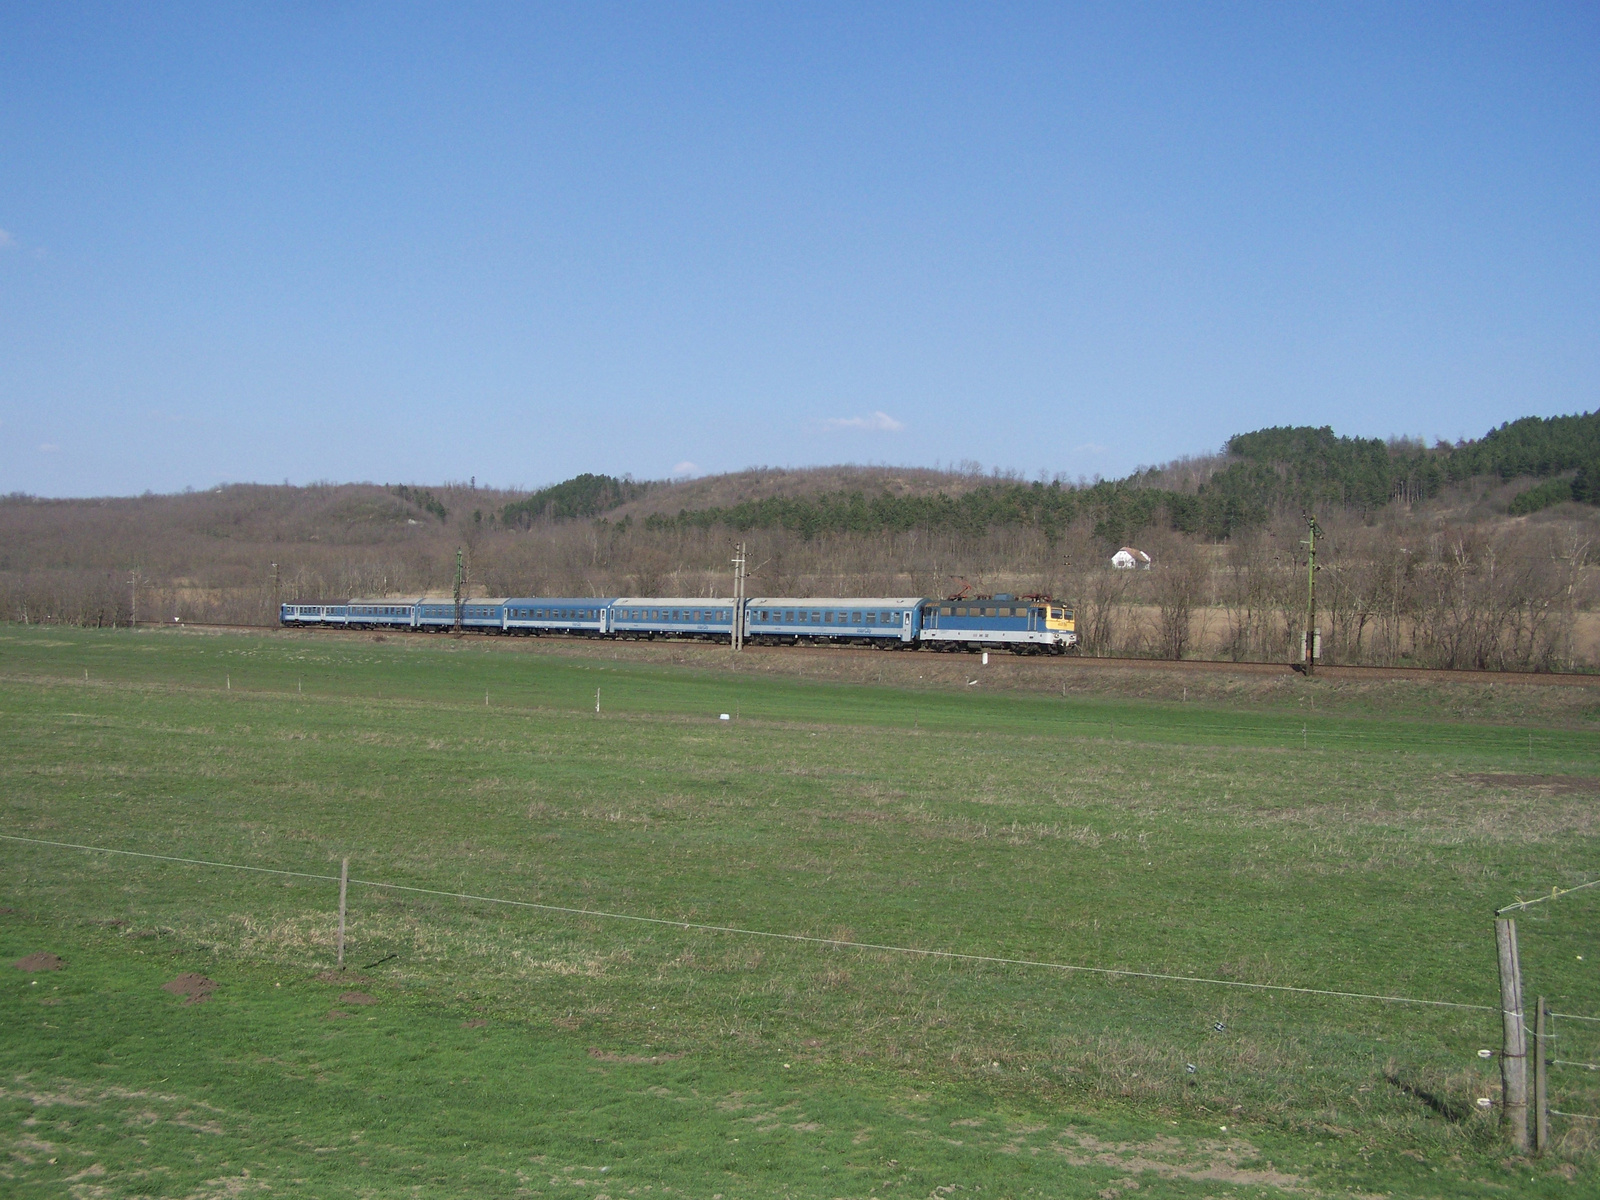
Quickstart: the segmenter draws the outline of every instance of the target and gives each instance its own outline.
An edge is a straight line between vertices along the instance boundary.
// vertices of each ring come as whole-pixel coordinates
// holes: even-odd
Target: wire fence
[[[563,915],[813,946],[975,964],[1023,968],[1112,979],[1133,979],[1255,992],[1488,1013],[1505,1016],[1501,1006],[1345,988],[1318,988],[1284,983],[1260,983],[1194,975],[1101,966],[841,938],[555,904],[372,879],[131,850],[0,833],[0,840],[23,845],[334,884],[341,884]],[[1544,1009],[1553,1024],[1543,1035],[1547,1043],[1559,1039],[1554,1020],[1600,1024],[1600,1016],[1555,1012]],[[1600,1071],[1600,1063],[1577,1059],[1546,1058],[1548,1066],[1577,1068],[1587,1072]],[[1546,1106],[1547,1114],[1575,1121],[1600,1121],[1599,1115]],[[1556,1102],[1585,1099],[1584,1095],[1558,1085]]]
[[[351,877],[346,882],[353,885],[598,919],[638,923],[696,931],[830,947],[983,964],[1035,968],[1059,972],[1179,983],[1237,989],[1497,1013],[1500,1006],[1402,995],[1231,980],[1210,977],[1106,967],[837,938],[560,905]],[[340,876],[127,850],[0,833],[0,839],[25,844],[334,883],[342,881]]]

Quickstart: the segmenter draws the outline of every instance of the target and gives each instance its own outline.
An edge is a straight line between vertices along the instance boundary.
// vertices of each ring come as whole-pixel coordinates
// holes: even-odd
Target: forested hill
[[[1447,486],[1481,477],[1537,480],[1510,501],[1511,513],[1525,513],[1568,500],[1600,505],[1600,411],[1575,416],[1524,419],[1502,425],[1477,440],[1453,445],[1345,437],[1326,427],[1277,427],[1233,436],[1213,468],[1190,486],[1175,486],[1166,470],[1152,470],[1087,486],[1002,479],[971,481],[960,488],[870,491],[851,487],[762,496],[640,516],[645,528],[785,529],[808,538],[829,533],[926,529],[975,535],[996,527],[1032,526],[1051,536],[1082,516],[1091,518],[1098,537],[1118,542],[1157,522],[1180,532],[1223,538],[1289,510],[1340,508],[1370,512],[1397,500],[1413,502],[1435,497]],[[656,486],[600,475],[582,475],[506,506],[501,517],[511,526],[542,518],[601,517],[628,506]]]

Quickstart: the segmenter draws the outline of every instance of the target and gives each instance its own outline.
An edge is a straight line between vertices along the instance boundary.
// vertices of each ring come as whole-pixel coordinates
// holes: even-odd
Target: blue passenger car
[[[348,626],[369,629],[396,628],[415,628],[419,600],[386,598],[350,600],[346,608]]]
[[[348,623],[348,610],[346,605],[314,605],[285,603],[280,605],[280,623],[287,626],[300,625],[343,625]]]
[[[452,597],[424,597],[418,604],[416,627],[427,632],[440,632],[454,628],[455,616],[455,605]]]
[[[562,598],[524,597],[505,600],[505,626],[508,632],[530,635],[555,633],[585,636],[601,636],[609,632],[608,618],[613,601],[603,598]]]
[[[640,639],[672,638],[731,642],[735,610],[732,600],[689,597],[645,598],[640,597],[622,597],[611,602],[609,618],[611,632],[625,640]]]
[[[888,648],[915,645],[924,599],[897,597],[839,598],[751,598],[746,605],[745,638],[754,644],[813,643],[867,644]]]

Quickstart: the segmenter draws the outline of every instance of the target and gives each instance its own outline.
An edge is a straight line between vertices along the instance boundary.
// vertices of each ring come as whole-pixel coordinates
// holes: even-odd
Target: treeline
[[[1278,427],[1235,436],[1226,444],[1230,461],[1188,491],[1159,486],[1160,471],[1084,486],[997,480],[958,495],[870,495],[858,490],[836,490],[808,496],[780,496],[646,517],[645,526],[656,531],[674,528],[781,529],[807,538],[842,533],[893,533],[915,529],[966,536],[1004,527],[1032,527],[1053,543],[1065,527],[1084,516],[1105,542],[1123,542],[1152,526],[1223,541],[1285,513],[1310,510],[1371,513],[1398,499],[1413,503],[1437,496],[1445,485],[1485,475],[1506,479],[1521,475],[1544,476],[1578,467],[1576,478],[1547,480],[1512,500],[1512,513],[1532,512],[1567,499],[1600,504],[1600,416],[1599,412],[1576,417],[1530,418],[1503,426],[1477,442],[1427,449],[1419,443],[1338,436],[1328,427]],[[593,506],[585,511],[599,513],[624,503],[618,499],[607,507]],[[583,495],[602,495],[594,485],[586,485]],[[570,484],[606,477],[581,476]]]
[[[442,496],[450,520],[423,519],[424,510],[378,488],[229,489],[227,493],[105,502],[0,503],[0,615],[9,620],[104,625],[153,620],[272,622],[277,602],[450,592],[458,546],[464,550],[468,595],[728,595],[731,541],[748,542],[752,595],[949,595],[969,583],[978,590],[1053,594],[1075,604],[1086,654],[1285,661],[1293,657],[1306,614],[1304,529],[1296,513],[1275,517],[1222,543],[1157,527],[1139,542],[1156,560],[1149,571],[1117,571],[1107,565],[1108,544],[1092,510],[1081,508],[1048,538],[1039,524],[971,524],[965,533],[924,529],[806,531],[776,526],[737,532],[719,525],[617,521],[544,521],[526,529],[472,519],[473,506],[506,499],[463,490]],[[1592,555],[1600,546],[1593,519],[1552,515],[1528,524],[1482,521],[1426,508],[1388,511],[1376,521],[1337,510],[1321,518],[1327,536],[1319,545],[1319,619],[1327,662],[1560,670],[1597,666]]]
[[[525,498],[506,504],[500,513],[503,524],[525,527],[540,519],[557,520],[598,516],[645,495],[653,485],[628,478],[620,479],[602,474],[584,473],[563,482],[537,491]]]

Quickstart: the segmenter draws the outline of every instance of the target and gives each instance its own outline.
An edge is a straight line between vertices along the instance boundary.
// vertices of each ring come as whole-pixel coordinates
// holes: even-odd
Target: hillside
[[[1364,513],[1436,498],[1449,486],[1479,481],[1524,481],[1503,503],[1507,515],[1525,515],[1565,502],[1600,504],[1600,416],[1599,412],[1571,417],[1529,418],[1503,425],[1476,441],[1428,448],[1418,442],[1344,437],[1327,427],[1279,427],[1233,436],[1220,456],[1183,461],[1118,480],[1082,485],[904,468],[836,467],[800,470],[756,469],[681,482],[647,483],[588,473],[504,505],[501,521],[526,528],[539,521],[584,518],[643,523],[652,529],[782,529],[810,538],[827,534],[929,530],[973,535],[1004,527],[1036,527],[1051,541],[1081,516],[1091,520],[1096,536],[1109,543],[1131,538],[1152,525],[1220,541],[1288,512],[1336,509]]]
[[[451,590],[459,551],[468,595],[725,595],[733,542],[749,545],[753,588],[771,594],[947,594],[964,586],[1055,594],[1075,601],[1089,653],[1280,659],[1292,652],[1305,603],[1304,512],[1315,510],[1321,526],[1322,613],[1329,655],[1340,660],[1568,668],[1596,658],[1587,626],[1600,521],[1592,480],[1599,480],[1600,414],[1516,421],[1457,446],[1343,437],[1324,427],[1266,429],[1232,437],[1221,454],[1182,460],[1111,482],[1028,481],[1014,474],[861,466],[753,470],[683,481],[641,481],[588,473],[528,494],[454,485],[233,485],[182,495],[50,501],[15,495],[0,500],[0,617],[101,625],[153,619],[271,621],[277,601]],[[1157,569],[1132,575],[1107,570],[1108,553],[1129,541],[1154,554]]]

